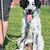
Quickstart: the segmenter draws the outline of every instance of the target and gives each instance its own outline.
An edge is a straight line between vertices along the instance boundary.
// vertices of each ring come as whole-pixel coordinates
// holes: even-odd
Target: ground
[[[10,40],[5,39],[4,46],[4,50],[16,50],[16,46],[17,48],[16,43],[16,42],[19,37],[21,33],[21,27],[22,23],[21,25],[22,17],[23,13],[22,15],[23,12],[22,7],[21,9],[18,5],[16,9],[11,9],[10,14],[9,21],[9,25],[7,35],[11,38],[13,42],[9,41]],[[44,50],[50,50],[50,7],[46,6],[42,6],[40,10],[40,12],[41,10],[40,15],[42,26],[42,33],[44,40],[45,46]]]

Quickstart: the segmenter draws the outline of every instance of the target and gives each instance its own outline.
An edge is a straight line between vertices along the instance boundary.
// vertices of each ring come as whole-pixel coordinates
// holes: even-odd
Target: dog
[[[20,0],[20,5],[24,11],[23,10],[24,14],[24,17],[22,19],[22,33],[21,37],[17,40],[18,42],[17,41],[19,48],[19,50],[43,50],[44,48],[44,42],[41,32],[41,23],[39,15],[39,9],[41,6],[41,4],[39,0]]]

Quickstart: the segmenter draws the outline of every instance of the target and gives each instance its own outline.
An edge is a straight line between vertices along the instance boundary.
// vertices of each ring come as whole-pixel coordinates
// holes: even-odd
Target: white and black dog
[[[18,39],[18,46],[19,46],[19,50],[26,50],[27,49],[27,50],[43,50],[44,49],[44,41],[42,35],[41,35],[41,21],[40,21],[40,17],[39,17],[39,9],[41,5],[39,0],[20,0],[20,5],[24,9],[24,17],[22,18],[22,36]],[[29,46],[29,47],[28,46]],[[28,47],[28,48],[27,47]],[[29,49],[28,49],[29,48]],[[31,48],[31,49],[30,49]]]

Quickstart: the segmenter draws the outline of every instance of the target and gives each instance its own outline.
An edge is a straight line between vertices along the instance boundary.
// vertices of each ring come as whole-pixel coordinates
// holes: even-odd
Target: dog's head
[[[34,10],[36,8],[40,8],[41,4],[42,3],[38,0],[20,0],[20,6],[24,9],[29,9],[27,8]],[[29,11],[31,11],[30,9]]]
[[[36,8],[37,9],[41,7],[41,3],[40,0],[20,0],[20,5],[26,12],[31,13],[35,13],[33,12]]]

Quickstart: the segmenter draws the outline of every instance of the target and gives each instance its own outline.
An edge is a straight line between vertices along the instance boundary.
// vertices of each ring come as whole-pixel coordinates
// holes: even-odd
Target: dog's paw
[[[25,44],[25,45],[29,43],[32,43],[34,41],[31,39],[26,39]]]
[[[20,49],[15,49],[18,50]]]
[[[20,37],[17,41],[17,45],[20,46],[21,39]]]

